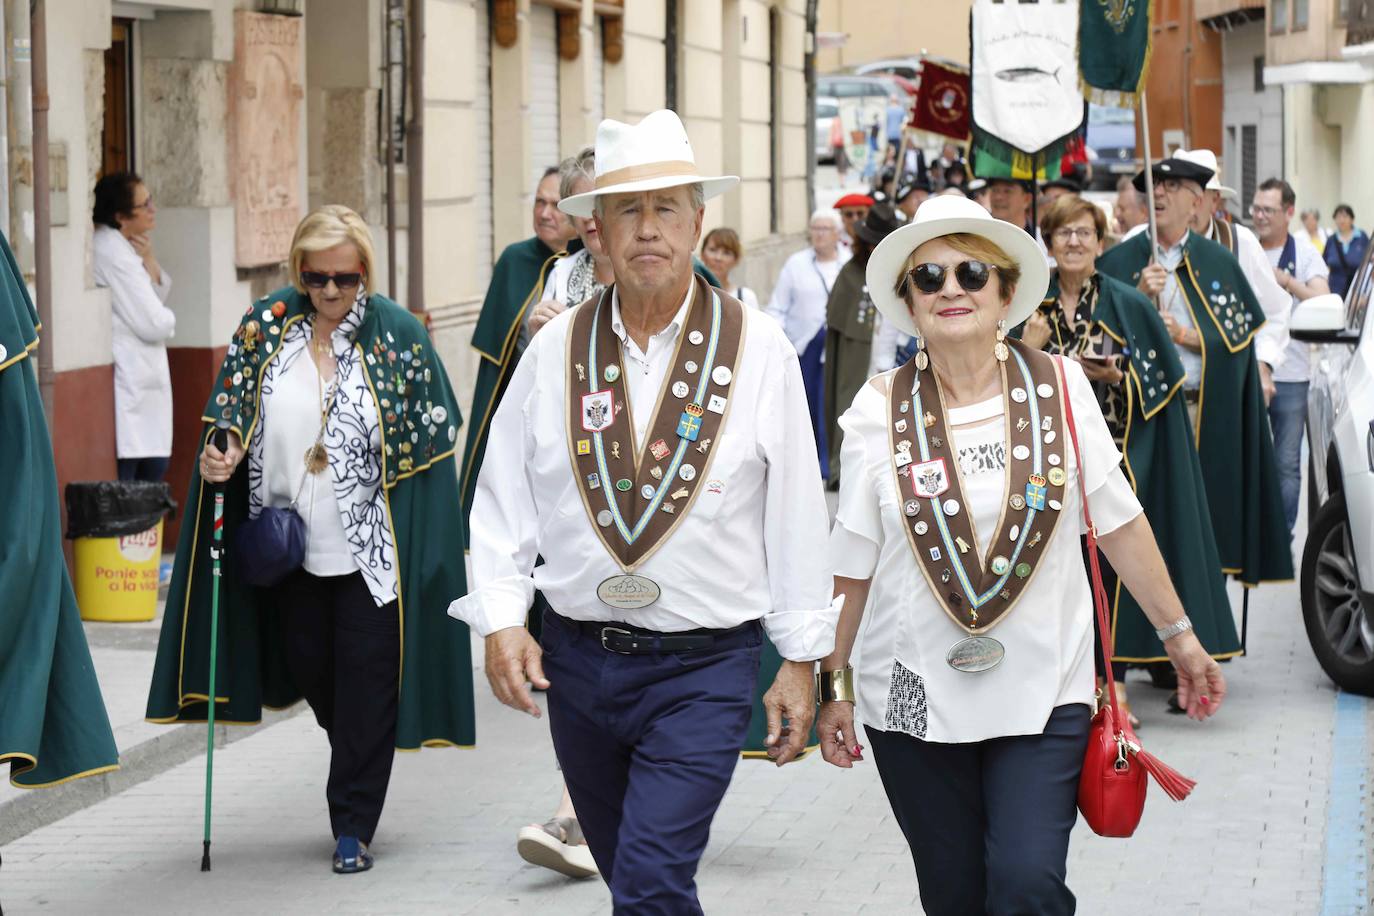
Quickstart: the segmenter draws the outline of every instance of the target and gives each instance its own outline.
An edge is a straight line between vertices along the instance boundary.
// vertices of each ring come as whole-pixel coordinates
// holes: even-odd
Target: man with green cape
[[[565,254],[567,243],[575,236],[570,221],[558,210],[560,177],[559,167],[547,168],[536,189],[533,210],[534,237],[507,246],[497,260],[471,342],[481,357],[474,391],[469,428],[460,476],[465,538],[472,501],[485,452],[489,425],[516,365],[529,342],[528,318],[541,298],[545,280],[554,263]]]
[[[1267,319],[1237,259],[1222,246],[1188,230],[1190,221],[1213,171],[1187,159],[1169,158],[1153,165],[1154,195],[1158,239],[1152,254],[1149,233],[1140,234],[1117,245],[1097,261],[1098,270],[1155,297],[1185,373],[1181,392],[1189,411],[1222,571],[1248,586],[1293,578],[1293,568],[1256,350],[1257,334]],[[1164,367],[1151,365],[1147,372],[1157,373]],[[1143,172],[1136,185],[1143,187]]]
[[[0,477],[6,484],[5,534],[0,535],[0,590],[6,597],[0,605],[0,762],[9,762],[11,785],[24,788],[40,788],[117,769],[118,755],[64,559],[55,469],[51,444],[31,355],[37,350],[40,324],[7,241],[0,235],[0,298]]]

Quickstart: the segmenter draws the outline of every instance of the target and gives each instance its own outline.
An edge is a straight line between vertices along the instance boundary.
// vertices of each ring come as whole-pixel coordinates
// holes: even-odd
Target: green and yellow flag
[[[1079,41],[1079,62],[1080,78],[1085,97],[1096,104],[1120,107],[1136,107],[1139,93],[1145,88],[1151,49],[1151,28],[1154,0],[1080,0]]]

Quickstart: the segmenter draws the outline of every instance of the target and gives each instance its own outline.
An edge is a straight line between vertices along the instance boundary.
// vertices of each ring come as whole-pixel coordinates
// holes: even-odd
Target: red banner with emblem
[[[970,127],[969,115],[971,86],[969,74],[948,68],[927,61],[922,64],[920,83],[910,122],[911,127],[959,140],[968,138]]]

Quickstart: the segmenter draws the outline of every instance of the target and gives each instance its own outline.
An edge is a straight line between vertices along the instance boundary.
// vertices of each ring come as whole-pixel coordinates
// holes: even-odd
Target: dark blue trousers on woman
[[[683,653],[621,655],[604,649],[597,638],[551,611],[545,615],[542,638],[544,671],[551,684],[547,695],[553,744],[580,823],[602,876],[610,888],[615,914],[682,916],[701,913],[694,877],[708,839],[711,822],[731,779],[746,734],[760,661],[762,634],[757,622],[718,638],[713,648]]]
[[[895,817],[909,844],[916,867],[922,904],[928,916],[1058,916],[1075,913],[1076,901],[1065,882],[1069,838],[1077,816],[1077,790],[1090,722],[1090,709],[1084,704],[1055,707],[1041,735],[1010,737],[965,744],[945,744],[923,741],[905,734],[865,727]]]

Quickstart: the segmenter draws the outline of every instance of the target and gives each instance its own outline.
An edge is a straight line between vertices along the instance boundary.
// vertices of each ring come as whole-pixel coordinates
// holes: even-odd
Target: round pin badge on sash
[[[1012,400],[1018,403],[1024,403],[1027,399],[1027,394],[1024,388],[1017,387],[1012,389],[1010,396],[1011,396]]]
[[[612,576],[600,583],[597,590],[598,598],[605,604],[613,608],[630,610],[643,608],[655,603],[661,595],[661,589],[654,581],[643,576],[631,575]]]
[[[689,385],[684,381],[679,380],[673,383],[671,390],[673,395],[677,398],[681,399],[686,398],[689,392]]]
[[[721,365],[714,368],[711,374],[712,381],[717,384],[723,386],[729,385],[733,377],[732,371],[729,367]]]
[[[612,524],[613,518],[612,513],[608,510],[602,510],[597,513],[596,520],[599,526],[604,527],[608,527]]]
[[[690,482],[696,477],[696,470],[694,465],[688,463],[682,465],[679,469],[679,475],[682,480]]]
[[[704,336],[700,330],[694,330],[689,333],[688,338],[689,342],[693,345],[701,345],[704,340]]]
[[[1047,383],[1041,383],[1036,387],[1036,392],[1039,397],[1043,399],[1050,398],[1053,394],[1053,388]]]
[[[920,510],[920,502],[916,499],[909,499],[905,501],[903,508],[905,515],[909,516],[909,517],[918,515]]]
[[[603,372],[603,377],[607,383],[614,383],[620,376],[620,369],[616,364],[611,364],[606,366]]]
[[[984,636],[971,636],[954,644],[947,653],[947,662],[951,668],[968,673],[977,673],[993,669],[1001,663],[1005,656],[1005,648],[998,640]]]
[[[1017,460],[1027,460],[1030,455],[1030,451],[1026,445],[1016,445],[1012,451],[1013,457]]]
[[[694,360],[688,360],[684,365],[685,371],[690,374],[695,374],[698,370],[699,366]]]

